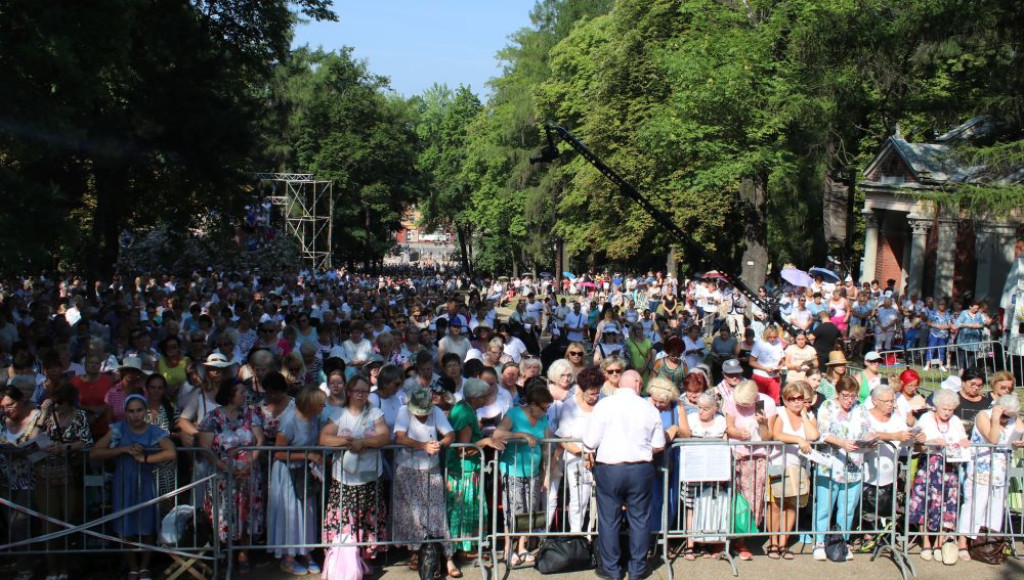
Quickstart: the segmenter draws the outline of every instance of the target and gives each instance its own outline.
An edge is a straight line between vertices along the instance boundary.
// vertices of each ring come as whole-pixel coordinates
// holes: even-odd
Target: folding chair
[[[159,537],[160,544],[167,548],[178,550],[196,548],[193,555],[185,556],[175,553],[167,553],[173,562],[163,573],[164,580],[175,580],[187,573],[197,580],[205,580],[213,578],[213,570],[204,559],[213,555],[213,549],[207,538],[200,538],[200,525],[193,525],[197,515],[194,507],[187,505],[179,505],[170,510],[162,521]]]

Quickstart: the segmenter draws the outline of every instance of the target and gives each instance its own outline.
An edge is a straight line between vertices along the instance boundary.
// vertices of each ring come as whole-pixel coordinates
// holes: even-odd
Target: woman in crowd
[[[571,342],[566,349],[565,354],[565,358],[571,365],[574,378],[586,365],[585,357],[586,351],[584,345],[579,342]]]
[[[961,535],[959,539],[959,559],[970,560],[967,542],[968,536],[974,538],[984,527],[993,533],[1001,532],[1006,518],[1007,470],[1013,455],[1011,448],[1024,448],[1024,422],[1019,419],[1021,403],[1019,398],[1011,393],[999,397],[991,409],[979,412],[976,416],[970,439],[974,455],[972,463],[969,467],[963,489],[964,498],[960,511],[957,528]]]
[[[124,420],[123,412],[125,399],[132,394],[142,394],[143,378],[146,374],[142,366],[142,361],[137,357],[126,357],[117,371],[121,378],[106,394],[104,398],[105,403],[111,408],[114,422]]]
[[[347,536],[358,542],[368,542],[360,549],[366,558],[373,559],[381,548],[375,543],[387,541],[386,505],[387,501],[383,475],[383,459],[379,448],[389,444],[390,438],[382,411],[369,405],[370,384],[367,375],[360,373],[353,376],[346,385],[347,404],[321,430],[320,445],[346,448],[346,452],[335,456],[331,481],[327,497],[324,526],[324,543],[330,543]]]
[[[697,484],[687,483],[682,492],[686,513],[685,530],[727,531],[729,518],[728,485],[724,482],[702,482]],[[690,431],[689,438],[725,440],[727,426],[725,417],[719,413],[719,401],[715,393],[705,392],[698,395],[696,404],[697,410],[687,415],[686,423]],[[715,545],[703,556],[715,559],[721,555],[720,537],[710,536],[689,536],[683,558],[691,561],[696,559],[701,548],[697,543]]]
[[[641,373],[642,378],[645,384],[649,377],[650,370],[654,360],[654,350],[651,342],[644,334],[643,325],[635,320],[628,324],[628,337],[625,343],[625,352],[630,368],[636,370]]]
[[[554,400],[550,391],[542,388],[528,388],[524,396],[524,405],[512,409],[501,422],[493,437],[501,442],[513,438],[500,456],[498,467],[502,475],[505,503],[506,529],[513,533],[531,532],[534,513],[545,513],[543,505],[545,496],[542,490],[548,489],[550,481],[548,456],[550,452],[548,446],[539,444],[540,440],[552,437],[548,425],[547,412]],[[506,557],[510,567],[515,568],[534,564],[534,556],[526,550],[528,537],[522,534],[518,539],[518,547],[513,551],[512,541],[506,541]],[[517,524],[517,516],[526,514],[529,523],[526,529]]]
[[[953,534],[958,511],[959,497],[959,481],[957,463],[946,461],[947,454],[957,455],[967,451],[969,441],[961,420],[953,414],[960,402],[956,392],[946,389],[940,389],[933,396],[934,411],[926,413],[917,424],[924,436],[928,451],[921,461],[912,486],[908,516],[910,523],[919,526],[923,534],[921,558],[927,560],[942,559],[943,536],[938,536],[933,544],[931,533]]]
[[[322,412],[322,424],[326,425],[327,422],[331,420],[331,417],[345,407],[347,400],[345,392],[345,373],[344,369],[334,369],[328,374],[326,386],[327,388],[327,397],[324,408]]]
[[[113,385],[113,381],[109,375],[100,372],[103,359],[100,354],[88,354],[84,360],[85,374],[71,379],[72,384],[79,392],[79,406],[86,414],[94,440],[106,434],[112,417],[112,410],[104,400],[107,392]]]
[[[454,394],[460,392],[462,389],[464,378],[462,375],[462,360],[457,353],[448,353],[440,357],[442,376],[451,380],[453,386],[450,392]]]
[[[324,464],[320,453],[294,449],[318,444],[322,422],[321,417],[327,395],[318,388],[306,387],[296,394],[295,403],[282,414],[276,435],[270,479],[270,503],[268,511],[268,545],[273,547],[274,556],[281,559],[280,568],[291,575],[320,574],[320,568],[310,555],[311,550],[297,545],[318,543],[319,511],[322,481],[310,467]]]
[[[369,397],[369,403],[383,412],[386,425],[388,426],[389,432],[393,434],[396,423],[401,407],[406,404],[406,394],[401,389],[403,378],[403,372],[399,366],[392,364],[386,364],[378,371],[377,388]]]
[[[780,339],[778,327],[768,326],[762,335],[762,339],[756,342],[750,356],[750,365],[753,370],[752,378],[758,386],[760,392],[769,396],[773,402],[778,402],[781,383],[780,372],[783,368],[784,348]]]
[[[45,462],[35,465],[38,481],[36,487],[36,507],[43,513],[58,520],[70,522],[75,520],[81,512],[83,452],[91,448],[93,441],[86,413],[76,408],[77,390],[67,382],[62,382],[48,401],[44,402],[42,416],[42,430],[50,438],[49,457]],[[50,577],[68,576],[68,561],[64,554],[57,552],[49,555],[47,561]],[[49,547],[59,551],[65,543],[66,537],[48,542]],[[53,533],[63,528],[48,522],[44,525],[45,533]]]
[[[846,336],[848,330],[851,313],[851,304],[847,296],[846,289],[838,286],[832,294],[827,303],[830,321],[838,328],[842,336]]]
[[[0,402],[3,413],[3,420],[0,426],[0,443],[4,446],[23,446],[35,438],[43,431],[42,412],[34,407],[28,394],[20,389],[12,378],[11,384],[4,389]],[[6,499],[21,506],[30,507],[35,484],[30,461],[22,454],[7,448],[0,455],[0,493]],[[3,508],[7,529],[6,537],[11,541],[27,540],[31,534],[31,520],[29,516],[12,508]],[[26,556],[20,556],[16,558],[17,580],[30,580],[32,576],[30,559]]]
[[[371,342],[364,337],[365,325],[362,321],[357,320],[351,324],[349,338],[342,343],[342,347],[345,353],[345,360],[348,366],[360,368],[368,361],[370,356],[373,352],[373,346]]]
[[[520,387],[519,383],[520,373],[520,366],[510,362],[500,366],[500,383],[499,388],[504,389],[514,404],[518,404],[520,400]]]
[[[945,299],[938,299],[936,309],[929,312],[926,327],[929,329],[927,359],[924,370],[928,372],[933,364],[937,364],[942,372],[947,372],[946,365],[947,358],[946,348],[950,335],[950,331],[953,327],[951,314],[947,311],[947,303]]]
[[[564,474],[569,491],[568,504],[568,523],[572,533],[582,532],[593,491],[594,481],[593,473],[587,466],[582,445],[574,442],[564,442],[560,444],[564,452]],[[577,377],[577,387],[572,398],[566,401],[562,409],[556,436],[562,439],[582,439],[587,427],[594,406],[600,398],[603,381],[603,375],[599,369],[591,367],[583,370]],[[591,515],[592,525],[595,515]]]
[[[806,376],[805,365],[817,367],[817,351],[809,344],[806,332],[797,332],[794,343],[786,347],[783,354],[785,354],[782,365],[786,370],[786,382],[802,381],[806,381]]]
[[[540,359],[531,357],[524,357],[520,363],[520,371],[517,383],[521,391],[527,381],[532,378],[541,376],[543,367],[543,363]],[[573,371],[575,377],[578,372],[574,366]],[[518,397],[515,403],[519,403]]]
[[[122,413],[126,420],[113,424],[109,432],[97,442],[90,452],[90,458],[98,460],[116,459],[116,465],[113,477],[113,510],[117,512],[149,501],[157,497],[154,473],[154,465],[174,460],[176,456],[175,448],[166,431],[146,422],[147,399],[138,393],[126,397]],[[150,544],[155,543],[159,519],[158,508],[155,504],[131,512],[113,521],[113,530],[124,539]],[[150,580],[152,576],[149,565],[152,553],[147,550],[140,553],[127,551],[124,555],[128,570],[128,580]]]
[[[667,451],[670,447],[675,438],[685,438],[690,436],[690,431],[686,421],[686,413],[680,402],[680,392],[672,382],[663,377],[653,377],[647,385],[647,396],[659,413],[664,431]],[[652,490],[652,496],[648,518],[648,530],[652,533],[656,533],[662,528],[661,513],[664,500],[663,483],[660,478],[656,478]],[[678,506],[678,485],[672,484],[669,488],[669,522],[675,522]],[[669,460],[670,482],[678,482],[679,456],[678,450],[674,450]],[[654,456],[655,465],[663,465],[665,460],[662,452]]]
[[[261,415],[264,439],[267,446],[274,446],[280,423],[285,413],[294,409],[295,402],[293,397],[289,395],[289,385],[286,378],[282,374],[272,371],[263,376],[262,384],[265,395],[263,403],[255,408]]]
[[[837,350],[829,353],[829,358],[826,364],[826,371],[817,385],[817,391],[823,395],[826,400],[835,398],[835,386],[839,379],[847,375],[848,368],[847,367],[848,362],[843,352]]]
[[[920,392],[921,377],[915,370],[907,368],[899,376],[898,384],[892,385],[896,391],[896,409],[908,420],[908,425],[913,426],[918,418],[930,408],[925,398]]]
[[[609,396],[613,394],[618,387],[621,378],[626,369],[626,364],[624,360],[618,357],[610,357],[601,361],[600,368],[605,378],[601,390],[601,396]]]
[[[829,444],[828,452],[836,459],[831,465],[817,465],[814,496],[814,530],[817,534],[813,556],[818,560],[825,560],[824,534],[829,531],[833,512],[838,509],[836,520],[847,541],[860,500],[865,449],[858,447],[858,441],[866,441],[871,430],[865,407],[858,404],[859,385],[852,378],[844,376],[836,384],[836,396],[822,404],[817,415],[818,427],[824,442]]]
[[[865,355],[864,360],[865,368],[854,376],[859,385],[859,396],[860,402],[865,402],[869,395],[871,390],[881,384],[882,376],[880,371],[882,360],[881,355],[875,351],[870,351]]]
[[[179,392],[187,381],[186,369],[191,361],[182,351],[180,339],[175,335],[170,335],[160,341],[158,348],[161,355],[157,362],[157,373],[164,377],[167,383],[167,390],[166,395],[173,401],[177,400]]]
[[[723,324],[719,330],[719,334],[714,337],[710,348],[713,377],[719,379],[721,375],[721,367],[723,362],[730,359],[735,358],[739,355],[739,341],[733,336],[728,324]]]
[[[307,370],[299,350],[296,350],[283,357],[281,365],[281,373],[286,380],[288,387],[288,392],[294,392],[308,385],[306,384]]]
[[[742,442],[755,443],[769,440],[771,436],[769,425],[776,415],[776,407],[774,401],[768,396],[759,392],[757,384],[750,379],[736,385],[732,398],[726,398],[723,403],[723,411],[726,417],[728,439],[732,442]],[[769,447],[762,445],[734,445],[733,450],[734,461],[736,468],[736,478],[737,492],[743,496],[750,508],[754,522],[760,528],[763,519],[765,490],[767,474],[767,458]],[[742,537],[732,542],[741,560],[752,560],[752,555]]]
[[[684,411],[687,416],[698,411],[699,401],[700,396],[708,390],[708,382],[705,374],[699,370],[695,369],[689,372],[684,380],[683,398],[679,401]]]
[[[902,507],[903,483],[897,484],[897,475],[901,482],[905,481],[903,475],[898,473],[897,462],[899,457],[906,454],[907,448],[903,448],[901,453],[898,449],[900,445],[905,445],[914,437],[914,433],[908,428],[906,416],[897,410],[897,392],[891,385],[881,385],[872,390],[871,396],[872,406],[865,405],[870,432],[876,434],[880,444],[872,447],[865,456],[864,482],[861,511],[861,518],[865,526],[876,528],[882,524],[882,518],[892,518],[896,507],[894,503],[898,499]],[[870,543],[871,536],[864,538]],[[923,435],[918,436],[923,442]]]
[[[204,508],[211,516],[215,504],[219,511],[219,529],[215,531],[224,542],[230,534],[233,539],[248,544],[263,532],[265,515],[263,492],[263,476],[258,452],[239,448],[264,445],[261,414],[246,404],[246,388],[240,380],[232,378],[223,380],[218,388],[215,401],[220,406],[208,413],[199,426],[199,444],[202,448],[213,451],[217,458],[216,469],[235,479],[230,494],[226,482],[221,478],[209,489]],[[248,552],[238,551],[238,574],[246,574],[250,569]],[[231,521],[235,522],[235,529],[229,529]],[[214,493],[219,494],[216,504],[213,498]]]
[[[576,373],[573,372],[572,364],[567,359],[560,359],[553,362],[548,369],[547,375],[548,381],[548,389],[554,400],[558,401],[562,401],[568,398],[570,394]],[[523,397],[524,399],[526,394],[524,391]]]
[[[1013,394],[1015,386],[1015,380],[1013,374],[1007,371],[998,371],[988,376],[990,391],[986,396],[989,402],[989,407],[996,405],[998,400],[1005,395]]]
[[[789,382],[781,391],[784,408],[772,425],[772,438],[786,444],[773,449],[771,459],[772,481],[771,480],[768,531],[781,533],[770,537],[767,555],[770,559],[792,560],[794,556],[789,549],[787,532],[791,532],[795,524],[797,506],[806,506],[809,493],[810,478],[806,470],[805,462],[798,453],[811,451],[811,442],[819,438],[817,422],[808,412],[804,404],[803,382]]]
[[[154,425],[167,432],[172,441],[176,438],[178,415],[177,410],[167,395],[168,385],[163,375],[155,373],[146,378],[144,387],[147,404],[145,419],[148,424]],[[158,495],[162,496],[174,491],[177,486],[176,467],[173,462],[165,462],[155,468]],[[171,500],[168,504],[174,504]]]
[[[410,395],[409,402],[398,411],[394,434],[396,443],[407,447],[396,452],[393,494],[393,528],[397,540],[409,540],[406,546],[411,552],[409,568],[414,571],[419,569],[418,550],[422,539],[449,539],[445,506],[445,487],[439,459],[441,452],[454,441],[454,432],[444,413],[431,402],[432,395],[428,389],[418,389]],[[446,541],[444,548],[447,559],[448,576],[456,578],[463,576],[453,558],[453,547]]]
[[[486,501],[481,496],[481,478],[483,477],[480,454],[476,447],[448,447],[446,459],[446,506],[449,532],[452,538],[459,539],[454,544],[455,549],[461,551],[463,556],[469,557],[477,548],[475,541],[467,538],[474,538],[482,532],[478,529],[481,503],[486,517]],[[448,418],[455,435],[455,443],[464,445],[473,444],[480,448],[491,447],[499,450],[504,449],[504,444],[499,440],[483,437],[475,410],[489,404],[490,385],[478,379],[468,379],[463,389],[463,399],[454,405]]]
[[[738,350],[737,357],[743,370],[743,376],[748,378],[752,376],[753,369],[750,365],[750,355],[757,341],[756,338],[757,334],[753,327],[749,327],[744,330],[744,335],[742,340],[738,345]]]
[[[672,336],[666,341],[664,349],[665,357],[655,360],[652,370],[651,377],[663,377],[669,379],[676,387],[680,391],[688,369],[681,357],[685,348],[683,340],[676,336]]]
[[[687,369],[691,369],[702,363],[707,353],[707,346],[700,334],[701,329],[695,325],[687,329],[686,334],[683,338],[684,348],[684,356]]]

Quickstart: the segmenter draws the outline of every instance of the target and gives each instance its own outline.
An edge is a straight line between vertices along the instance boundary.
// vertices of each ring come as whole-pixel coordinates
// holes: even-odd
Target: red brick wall
[[[884,289],[887,280],[892,279],[896,280],[897,291],[901,290],[902,263],[904,248],[903,236],[899,233],[886,233],[880,241],[879,253],[876,262],[876,270],[874,276]]]

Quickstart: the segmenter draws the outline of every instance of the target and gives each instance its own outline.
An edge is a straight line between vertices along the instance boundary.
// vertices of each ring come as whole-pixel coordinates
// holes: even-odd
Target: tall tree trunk
[[[468,275],[472,275],[472,269],[469,261],[468,248],[468,238],[470,234],[468,226],[456,226],[456,230],[460,251],[460,257],[464,273]]]
[[[742,256],[741,277],[748,286],[756,289],[765,283],[768,260],[767,244],[766,191],[767,177],[762,174],[754,178],[744,178],[740,185],[740,199],[741,213],[743,217],[745,249]]]

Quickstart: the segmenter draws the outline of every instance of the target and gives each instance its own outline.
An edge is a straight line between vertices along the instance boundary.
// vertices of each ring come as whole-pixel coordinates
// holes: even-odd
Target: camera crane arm
[[[619,187],[620,192],[637,203],[660,225],[673,235],[693,254],[701,257],[710,264],[715,262],[712,256],[665,213],[656,207],[633,186],[613,169],[607,165],[594,153],[568,130],[549,120],[544,125],[548,143],[541,151],[539,156],[530,158],[530,163],[549,163],[560,155],[554,140],[555,133],[607,178]],[[746,299],[763,311],[769,318],[792,332],[797,329],[782,317],[777,301],[772,298],[762,298],[739,277],[724,270],[719,270],[724,280],[742,293]]]

